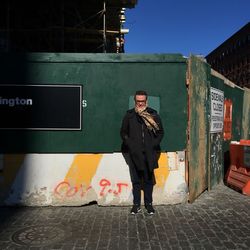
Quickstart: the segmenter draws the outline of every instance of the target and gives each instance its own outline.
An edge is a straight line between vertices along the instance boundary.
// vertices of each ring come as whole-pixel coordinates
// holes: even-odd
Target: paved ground
[[[156,206],[157,213],[150,217],[145,211],[135,216],[129,214],[130,207],[100,207],[95,204],[81,207],[45,207],[33,208],[29,207],[15,208],[0,207],[0,249],[82,249],[115,250],[130,249],[134,250],[139,249],[144,250],[151,249],[155,250],[166,249],[250,249],[250,197],[245,196],[223,185],[219,185],[216,189],[210,192],[205,192],[192,204],[184,204],[160,206]]]

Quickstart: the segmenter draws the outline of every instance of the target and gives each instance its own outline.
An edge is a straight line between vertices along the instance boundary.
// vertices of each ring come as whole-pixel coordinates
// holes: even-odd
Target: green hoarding
[[[92,153],[105,152],[119,152],[121,143],[119,132],[123,115],[131,106],[131,98],[136,90],[143,89],[147,91],[150,97],[152,107],[160,112],[165,131],[165,136],[162,142],[162,151],[178,151],[186,148],[187,106],[186,73],[187,64],[185,58],[178,54],[131,55],[127,54],[76,54],[64,53],[60,54],[48,53],[35,53],[20,55],[1,55],[0,60],[2,72],[0,83],[4,84],[47,85],[82,85],[82,127],[81,131],[64,130],[60,131],[28,130],[0,130],[1,137],[0,148],[1,152],[7,152],[14,153],[18,152],[27,153],[31,152],[40,153],[63,153],[86,152]],[[36,115],[43,116],[42,112]]]

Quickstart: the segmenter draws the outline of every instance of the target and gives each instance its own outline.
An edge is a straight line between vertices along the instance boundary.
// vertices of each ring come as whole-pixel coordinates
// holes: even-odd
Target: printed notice
[[[224,119],[223,121],[224,102],[224,92],[220,91],[222,90],[216,89],[211,87],[210,89],[211,103],[211,120],[210,124],[211,124],[210,128],[210,132],[213,133],[219,133],[223,131],[223,125]]]

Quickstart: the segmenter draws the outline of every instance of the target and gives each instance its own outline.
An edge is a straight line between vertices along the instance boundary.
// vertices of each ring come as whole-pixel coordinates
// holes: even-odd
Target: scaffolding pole
[[[106,53],[106,42],[107,44],[106,37],[106,3],[104,0],[103,5],[103,52]]]

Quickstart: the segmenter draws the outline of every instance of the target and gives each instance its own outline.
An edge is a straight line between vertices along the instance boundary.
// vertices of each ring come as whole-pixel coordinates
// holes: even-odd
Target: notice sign
[[[1,119],[0,126],[0,130],[19,129],[42,130],[81,130],[82,112],[82,85],[0,85],[0,115]]]
[[[210,89],[211,103],[211,121],[210,132],[213,133],[218,133],[223,131],[223,120],[224,102],[224,92],[220,91],[222,90],[216,89],[211,87]]]

